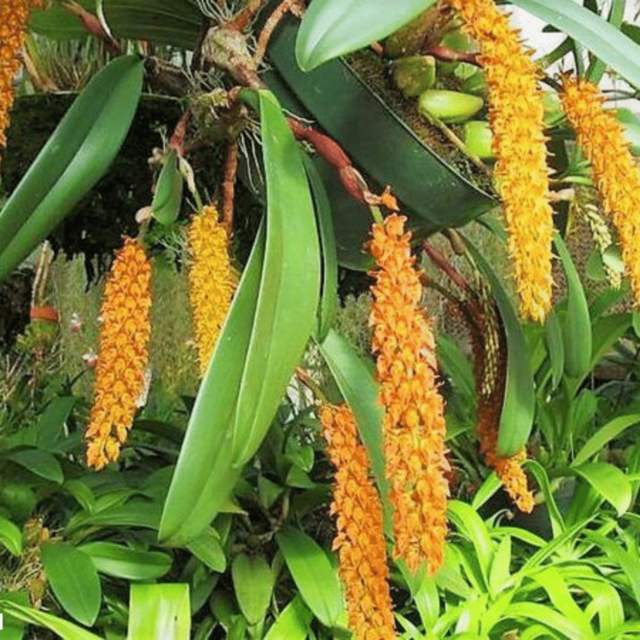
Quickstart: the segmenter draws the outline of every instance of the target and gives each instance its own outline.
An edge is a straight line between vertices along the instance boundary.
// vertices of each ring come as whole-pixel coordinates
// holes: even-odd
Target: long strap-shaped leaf
[[[220,335],[206,373],[199,390],[165,504],[159,530],[159,538],[167,544],[178,546],[185,545],[199,536],[206,528],[232,491],[239,476],[239,470],[232,468],[230,427],[249,345],[263,266],[265,237],[263,225],[257,237],[227,318]]]
[[[312,199],[300,151],[275,97],[269,91],[259,91],[258,96],[260,109],[264,164],[267,193],[267,211],[265,259],[252,334],[234,419],[233,432],[233,457],[235,466],[241,466],[252,457],[264,438],[296,366],[315,327],[320,293],[320,249]]]
[[[4,279],[56,226],[106,171],[119,149],[131,124],[141,92],[143,73],[143,64],[138,56],[125,56],[115,60],[97,74],[73,104],[0,213],[0,282]]]
[[[556,0],[509,0],[514,4],[524,9],[533,15],[556,27],[592,51],[594,55],[615,70],[636,88],[640,87],[640,46],[603,18],[574,2],[563,2]]]
[[[131,585],[129,622],[127,640],[189,640],[191,627],[191,615],[189,593],[189,584],[135,584]]]

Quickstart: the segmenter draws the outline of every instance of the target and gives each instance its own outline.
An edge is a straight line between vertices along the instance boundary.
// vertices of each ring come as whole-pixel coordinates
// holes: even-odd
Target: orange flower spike
[[[414,266],[415,260],[411,255],[410,233],[404,233],[405,218],[394,214],[373,227],[370,249],[379,267],[373,274],[377,282],[372,288],[374,300],[369,321],[373,328],[372,350],[377,357],[376,374],[381,385],[380,400],[385,407],[383,423],[383,442],[387,474],[391,483],[390,498],[392,503],[395,544],[394,559],[403,558],[413,573],[424,562],[432,574],[442,565],[447,528],[446,519],[448,488],[445,474],[450,468],[445,456],[444,440],[445,436],[444,403],[438,391],[435,370],[434,339],[431,327],[419,305],[422,293],[420,273]]]
[[[42,2],[38,0],[1,0],[0,5],[0,146],[6,146],[5,131],[9,123],[9,114],[14,98],[13,81],[21,66],[21,62],[18,54],[24,43],[27,24],[31,10],[42,6]]]
[[[617,121],[613,112],[602,108],[604,98],[597,86],[587,81],[568,77],[564,79],[561,100],[567,119],[576,133],[578,142],[591,164],[593,177],[604,211],[612,220],[619,234],[624,264],[630,280],[636,304],[640,306],[640,226],[637,221],[640,210],[640,175],[637,164],[631,153],[622,126]]]
[[[378,494],[369,476],[369,466],[366,450],[359,441],[354,416],[346,404],[335,408],[324,407],[320,416],[329,457],[336,470],[331,511],[337,515],[337,533],[333,546],[339,557],[339,574],[345,589],[349,622],[355,640],[390,640],[396,638],[393,621],[392,606],[388,583],[389,574],[383,524],[382,505]]]
[[[118,458],[121,448],[132,425],[139,398],[143,395],[145,387],[145,371],[148,359],[148,346],[150,335],[151,281],[151,266],[143,248],[136,240],[126,237],[124,245],[118,252],[107,279],[101,313],[102,322],[99,339],[100,348],[96,373],[95,398],[85,436],[87,443],[87,464],[99,470]]]
[[[237,284],[237,277],[232,267],[229,255],[229,237],[227,227],[218,221],[218,212],[214,206],[205,206],[202,212],[193,217],[189,231],[189,244],[192,260],[189,276],[189,288],[201,376],[205,374],[219,334],[228,312]]]
[[[542,94],[538,87],[536,67],[528,52],[520,43],[517,31],[510,26],[507,16],[501,13],[492,0],[449,0],[459,11],[465,23],[464,31],[479,44],[481,54],[479,60],[484,69],[488,90],[490,126],[493,132],[493,147],[497,160],[494,174],[503,203],[503,208],[508,234],[508,247],[513,260],[515,280],[520,302],[520,312],[525,319],[543,322],[551,306],[552,258],[551,244],[553,228],[552,209],[549,203],[549,184],[544,131]]]

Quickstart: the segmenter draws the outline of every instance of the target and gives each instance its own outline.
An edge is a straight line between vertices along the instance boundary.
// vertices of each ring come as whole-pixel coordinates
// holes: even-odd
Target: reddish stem
[[[226,152],[226,156],[224,170],[224,177],[222,185],[223,197],[222,215],[223,223],[225,223],[230,234],[233,227],[235,184],[237,174],[238,162],[238,144],[237,139],[229,141]]]
[[[478,60],[479,54],[476,52],[464,52],[455,50],[445,46],[435,46],[428,49],[426,53],[434,57],[439,60],[446,62],[465,62],[480,67],[482,66]]]

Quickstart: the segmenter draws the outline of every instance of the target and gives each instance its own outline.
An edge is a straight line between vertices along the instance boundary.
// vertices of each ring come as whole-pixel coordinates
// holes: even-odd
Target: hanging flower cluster
[[[419,305],[422,294],[419,272],[411,255],[410,234],[404,232],[405,217],[391,214],[383,223],[374,225],[370,250],[379,268],[373,272],[376,282],[372,289],[374,299],[370,320],[373,329],[372,350],[377,357],[376,374],[381,385],[380,400],[384,407],[383,434],[387,476],[391,483],[390,499],[394,509],[393,517],[395,544],[394,557],[404,559],[414,573],[422,563],[426,563],[430,572],[436,571],[442,563],[447,529],[446,518],[448,487],[445,474],[450,468],[445,456],[444,440],[445,436],[444,403],[437,386],[434,336],[429,323]]]
[[[13,81],[20,68],[21,64],[18,54],[24,43],[27,23],[31,10],[42,6],[41,0],[1,0],[0,5],[0,146],[6,146],[5,132],[9,122],[9,112],[14,101]]]
[[[465,24],[464,31],[478,43],[481,53],[479,60],[484,69],[488,90],[490,126],[493,132],[493,147],[497,160],[494,174],[503,203],[503,209],[508,235],[508,245],[513,261],[521,312],[523,318],[543,322],[551,306],[552,277],[551,272],[552,211],[549,201],[549,184],[544,131],[542,94],[538,87],[536,69],[529,52],[520,43],[517,31],[510,26],[508,18],[499,11],[492,0],[451,0],[451,4],[459,10]]]
[[[189,230],[189,246],[192,262],[189,274],[189,287],[201,376],[205,373],[223,323],[227,315],[237,284],[237,277],[232,267],[229,255],[229,236],[227,226],[220,223],[217,209],[213,206],[205,206],[202,212],[193,217]]]
[[[320,415],[329,458],[336,469],[331,512],[337,515],[337,534],[332,548],[339,553],[339,574],[345,587],[350,630],[356,640],[366,640],[373,638],[383,640],[396,638],[388,582],[389,575],[383,525],[382,505],[378,494],[369,476],[369,467],[366,450],[359,441],[354,416],[346,404],[335,408],[324,407]]]
[[[613,113],[602,108],[604,97],[596,85],[584,80],[568,77],[564,79],[561,101],[568,120],[576,133],[578,142],[591,164],[593,177],[605,214],[611,218],[619,234],[624,264],[630,280],[636,303],[640,305],[640,226],[637,221],[640,208],[640,174],[636,163],[631,153],[621,125]]]
[[[135,414],[138,402],[144,391],[150,329],[151,294],[150,290],[151,266],[144,249],[138,241],[126,237],[124,246],[117,254],[107,279],[101,311],[102,324],[100,330],[98,359],[94,402],[85,436],[87,443],[87,464],[99,470],[118,458],[121,446],[125,442]]]

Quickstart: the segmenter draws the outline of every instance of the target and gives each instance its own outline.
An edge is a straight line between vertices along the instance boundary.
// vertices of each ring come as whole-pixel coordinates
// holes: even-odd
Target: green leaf
[[[276,536],[276,541],[292,576],[302,597],[317,618],[326,626],[331,627],[336,625],[343,611],[342,589],[336,572],[324,551],[317,544],[314,540],[299,530],[288,527],[281,530]]]
[[[495,597],[504,589],[510,577],[511,549],[511,538],[507,535],[500,543],[494,555],[489,576],[489,586],[491,591]]]
[[[594,321],[592,329],[593,340],[592,355],[589,371],[592,371],[595,367],[624,333],[632,326],[632,313],[618,313],[601,317]]]
[[[147,551],[137,550],[118,544],[107,542],[98,541],[79,546],[78,550],[89,556],[98,572],[115,577],[133,581],[140,580],[152,580],[162,577],[171,569],[172,559],[170,555],[156,551]]]
[[[72,396],[55,397],[40,417],[36,425],[37,438],[36,443],[39,448],[52,452],[57,450],[57,446],[64,435],[64,426],[76,402],[76,398]]]
[[[619,517],[630,508],[632,497],[632,489],[631,484],[623,471],[611,464],[602,462],[594,462],[592,463],[584,463],[577,466],[572,466],[573,471],[585,479],[599,493],[616,508]]]
[[[564,242],[559,234],[554,233],[554,242],[563,265],[567,280],[568,291],[567,296],[567,313],[563,323],[563,331],[565,362],[565,370],[568,375],[575,378],[582,378],[589,370],[591,358],[591,348],[592,340],[591,321],[586,297],[579,276]]]
[[[0,542],[13,556],[21,556],[23,548],[22,539],[22,534],[19,528],[11,521],[0,516]]]
[[[484,481],[475,494],[471,505],[473,509],[477,511],[503,486],[501,481],[493,471]]]
[[[164,225],[169,225],[175,222],[179,214],[182,200],[183,187],[184,181],[178,165],[178,157],[176,151],[171,151],[167,157],[160,173],[151,207],[153,211],[153,217],[159,222]]]
[[[54,482],[60,485],[64,480],[64,476],[59,462],[53,455],[45,451],[38,449],[26,449],[8,455],[7,459],[11,460],[31,472],[41,477]]]
[[[310,5],[306,12],[301,25],[296,44],[296,59],[302,71],[309,71],[331,59],[370,45],[374,41],[384,38],[403,26],[433,4],[436,0],[406,0],[402,2],[390,3],[385,0],[369,0],[363,3],[356,0],[324,0]]]
[[[75,619],[86,626],[92,626],[97,618],[100,609],[101,599],[101,587],[99,577],[91,559],[79,550],[65,543],[55,542],[47,542],[42,545],[41,550],[42,563],[49,583],[57,599],[65,610]]]
[[[304,164],[313,198],[321,247],[322,263],[322,272],[321,295],[318,313],[318,325],[316,333],[317,342],[322,342],[333,324],[338,303],[338,264],[337,253],[331,208],[327,193],[320,176],[312,160],[305,154]]]
[[[156,44],[164,44],[192,50],[196,47],[202,26],[203,18],[195,3],[188,0],[102,0],[102,13],[105,21],[114,37],[138,40],[149,40]]]
[[[383,447],[382,421],[384,414],[384,410],[378,399],[378,388],[370,370],[359,356],[352,345],[332,328],[324,340],[318,346],[344,398],[354,414],[360,437],[366,449],[376,483],[381,496],[385,518],[385,531],[391,532],[391,506],[388,498],[389,484],[386,477]]]
[[[552,309],[547,318],[545,326],[546,334],[547,348],[551,364],[552,380],[552,391],[557,388],[562,378],[562,374],[565,368],[565,354],[562,329],[556,310]]]
[[[55,616],[33,608],[13,602],[4,596],[0,594],[0,609],[5,613],[25,622],[49,629],[58,635],[63,640],[102,640],[101,638],[83,629],[68,621]]]
[[[134,116],[142,86],[143,68],[141,59],[136,55],[117,58],[98,73],[76,100],[56,129],[24,177],[0,212],[0,282],[25,259],[41,241],[48,235],[104,173],[120,148]]]
[[[566,530],[564,520],[556,503],[546,470],[536,460],[528,459],[525,464],[527,469],[535,478],[543,494],[548,511],[553,535],[556,537]]]
[[[275,97],[269,91],[259,91],[262,143],[267,195],[266,238],[265,256],[253,328],[237,402],[232,430],[232,456],[235,467],[243,465],[253,456],[262,442],[280,404],[282,397],[315,327],[320,293],[320,249],[313,205],[300,150]]]
[[[507,293],[499,279],[489,264],[472,244],[465,239],[468,248],[479,269],[488,280],[495,298],[505,330],[507,342],[507,376],[504,401],[500,421],[498,445],[498,453],[502,456],[512,456],[525,446],[532,428],[535,409],[535,393],[533,376],[529,362],[529,356],[520,322]]]
[[[169,545],[184,546],[200,536],[229,497],[240,474],[240,469],[234,468],[228,451],[231,436],[229,430],[252,329],[254,311],[258,293],[264,253],[264,226],[256,240],[207,370],[199,390],[168,494],[165,502],[160,525],[159,539]]]
[[[226,568],[226,557],[220,541],[220,537],[217,531],[213,527],[208,527],[202,534],[187,545],[187,549],[213,571],[220,573],[224,572]]]
[[[56,3],[52,3],[43,10],[37,9],[32,11],[29,23],[30,30],[36,33],[55,39],[84,39],[88,37],[88,33],[82,23],[77,16],[65,8],[62,4]],[[78,0],[78,3],[89,12],[95,12],[96,4],[96,0]]]
[[[598,429],[582,447],[575,457],[572,466],[580,465],[599,453],[605,446],[609,442],[617,437],[629,427],[640,423],[640,414],[631,414],[617,417]]]
[[[594,636],[585,636],[581,625],[563,615],[554,609],[545,605],[532,602],[520,602],[511,604],[505,609],[504,616],[506,617],[523,618],[544,624],[550,629],[559,631],[568,638],[580,638],[586,640]]]
[[[263,640],[305,640],[308,636],[308,629],[313,616],[302,600],[301,596],[296,596],[277,617],[274,623]]]
[[[239,554],[234,558],[231,568],[235,594],[242,612],[250,625],[255,625],[264,619],[271,597],[274,585],[273,575],[267,562],[263,556],[251,556],[244,554]]]
[[[509,0],[513,3],[549,24],[556,26],[566,34],[592,51],[594,55],[616,71],[631,84],[640,89],[640,47],[630,38],[597,14],[573,2],[557,2],[557,0]]]
[[[131,584],[130,607],[127,640],[189,640],[191,628],[191,616],[188,584]]]

